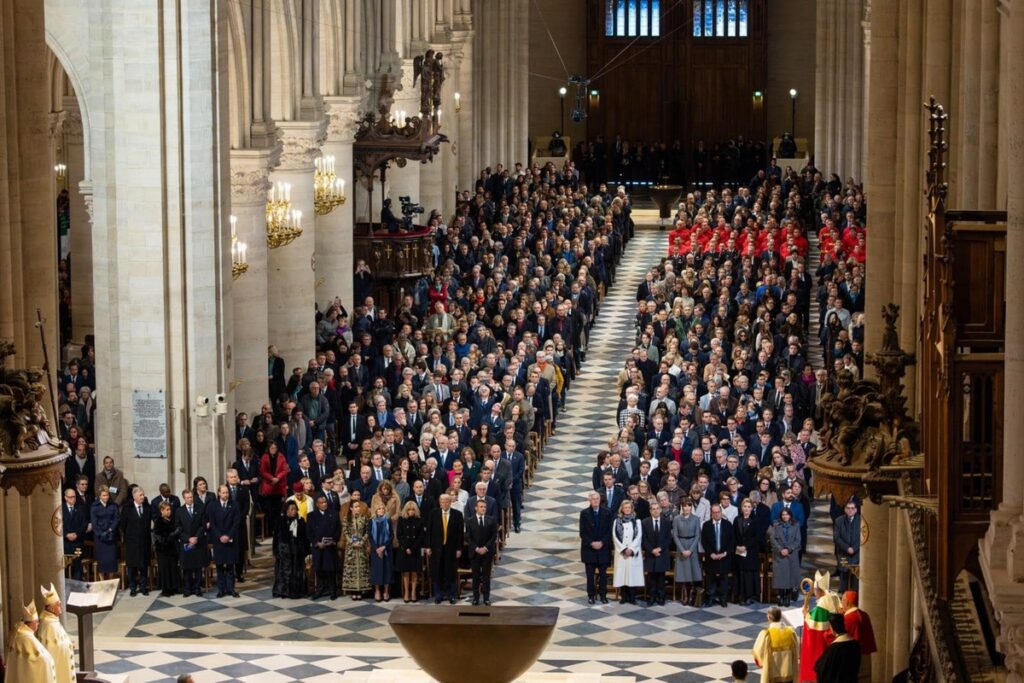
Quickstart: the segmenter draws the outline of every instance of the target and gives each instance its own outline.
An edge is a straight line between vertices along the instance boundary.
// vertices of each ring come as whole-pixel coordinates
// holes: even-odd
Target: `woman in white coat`
[[[643,587],[645,583],[641,550],[642,532],[640,522],[636,519],[632,501],[627,499],[621,503],[618,517],[613,526],[612,533],[615,552],[613,582],[613,586],[620,590],[620,603],[636,604],[634,587]]]

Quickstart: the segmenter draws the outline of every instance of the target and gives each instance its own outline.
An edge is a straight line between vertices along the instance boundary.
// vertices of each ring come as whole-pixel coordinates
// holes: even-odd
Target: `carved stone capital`
[[[999,13],[1006,17],[1010,16],[1012,10],[1013,0],[997,0],[997,9]]]
[[[76,108],[67,108],[60,111],[50,112],[48,116],[50,138],[61,139],[70,143],[81,143],[83,138],[83,126],[80,111]]]
[[[281,152],[279,170],[300,171],[312,170],[314,166],[314,160],[321,155],[321,147],[326,139],[328,118],[324,116],[315,121],[277,122],[278,135],[281,145]]]
[[[93,186],[90,180],[82,180],[79,184],[79,191],[82,196],[89,219],[91,224],[93,221]]]
[[[231,155],[231,197],[233,205],[257,204],[262,205],[266,203],[269,190],[271,186],[269,175],[272,169],[277,163],[280,156],[280,145],[272,149],[254,150],[232,150]]]
[[[361,116],[361,97],[325,97],[324,101],[327,111],[328,120],[327,133],[327,140],[334,142],[352,142],[358,127]]]

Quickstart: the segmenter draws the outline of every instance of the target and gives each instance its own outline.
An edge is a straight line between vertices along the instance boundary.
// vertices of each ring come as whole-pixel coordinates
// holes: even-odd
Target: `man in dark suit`
[[[601,493],[591,492],[589,496],[589,506],[580,512],[579,525],[579,534],[581,541],[581,560],[586,567],[588,602],[592,605],[598,597],[604,605],[609,603],[606,596],[607,584],[607,570],[611,560],[611,552],[612,538],[611,533],[613,516],[602,502]]]
[[[451,508],[451,497],[443,493],[439,499],[439,507],[432,510],[427,525],[427,542],[426,553],[430,563],[430,573],[433,580],[433,591],[436,605],[447,599],[451,604],[455,604],[457,569],[463,543],[465,524],[462,513]]]
[[[361,492],[363,502],[369,504],[373,496],[376,492],[379,482],[372,477],[372,468],[368,465],[363,465],[360,469],[359,478],[350,484],[350,488],[353,492],[357,490]]]
[[[229,490],[229,499],[238,509],[240,525],[238,540],[238,557],[234,569],[236,582],[244,582],[244,571],[247,559],[247,552],[249,548],[249,541],[248,528],[252,502],[249,489],[241,484],[238,472],[234,468],[227,470],[226,477]]]
[[[495,518],[486,514],[487,508],[487,500],[477,499],[474,505],[474,513],[470,514],[466,522],[466,537],[472,571],[473,605],[479,605],[481,594],[485,605],[490,605],[490,580],[497,539],[497,522]]]
[[[159,516],[159,508],[162,502],[166,501],[171,507],[172,513],[172,517],[180,505],[180,499],[171,493],[170,485],[163,483],[159,487],[160,494],[153,499],[150,504],[154,520]]]
[[[431,512],[437,504],[436,499],[426,494],[424,482],[421,480],[416,480],[413,484],[409,500],[415,503],[419,509],[421,519],[428,520]]]
[[[136,487],[132,493],[132,500],[127,501],[122,509],[120,523],[124,541],[124,554],[131,596],[135,596],[140,592],[144,595],[148,595],[148,570],[150,562],[151,536],[151,526],[152,520],[150,506],[141,487]]]
[[[204,512],[202,504],[195,501],[193,492],[188,488],[181,493],[182,505],[175,513],[176,526],[180,530],[179,543],[179,555],[183,578],[183,597],[202,595],[202,572],[208,562],[208,555]]]
[[[239,549],[241,522],[238,506],[230,501],[230,491],[228,485],[223,484],[218,487],[218,498],[206,512],[209,523],[209,535],[213,544],[213,558],[217,568],[218,599],[229,594],[235,597],[240,597],[235,589],[235,567],[241,555]]]
[[[237,415],[236,422],[236,444],[242,439],[248,439],[251,444],[254,440],[254,432],[251,426],[248,425],[248,416],[246,412],[242,412]]]
[[[304,478],[308,478],[314,483],[314,489],[319,488],[319,483],[318,479],[315,475],[307,455],[304,454],[299,457],[298,468],[290,471],[288,475],[288,482],[289,488],[293,487],[295,483],[300,481]]]
[[[479,480],[474,486],[474,495],[470,496],[465,507],[469,510],[475,510],[476,501],[481,501],[485,503],[486,507],[485,512],[486,515],[493,518],[497,521],[499,513],[499,508],[495,499],[487,494],[488,483]]]
[[[840,593],[844,593],[848,590],[858,590],[858,578],[850,572],[850,567],[859,565],[859,558],[861,539],[861,520],[855,500],[849,499],[844,507],[844,514],[834,520],[834,549],[840,581]]]
[[[701,542],[706,555],[705,572],[708,578],[708,594],[709,606],[717,603],[723,607],[727,606],[727,598],[729,594],[729,573],[732,569],[735,544],[731,522],[723,518],[721,506],[714,503],[711,507],[711,519],[704,523],[701,534]]]
[[[358,404],[353,401],[348,404],[348,413],[339,420],[341,429],[341,442],[346,459],[350,462],[358,459],[361,441],[371,436],[365,418],[358,413]]]
[[[513,526],[515,533],[519,533],[521,524],[521,511],[526,463],[524,455],[515,450],[515,442],[513,438],[505,441],[505,450],[501,457],[509,464],[512,476],[510,491],[513,519]]]
[[[603,486],[599,493],[602,499],[602,506],[607,509],[612,516],[617,516],[619,507],[626,496],[623,488],[615,483],[614,476],[610,470],[606,470],[603,474]]]
[[[80,554],[71,564],[72,580],[82,580],[83,572],[81,557],[81,553],[84,549],[85,537],[89,524],[89,512],[82,506],[77,503],[77,495],[74,489],[70,488],[64,490],[64,504],[62,509],[63,549],[65,555],[74,556],[76,551]]]
[[[665,605],[665,581],[666,573],[671,567],[672,560],[670,550],[672,539],[672,519],[656,513],[642,522],[642,545],[644,569],[651,579],[651,589],[648,594],[648,605]]]

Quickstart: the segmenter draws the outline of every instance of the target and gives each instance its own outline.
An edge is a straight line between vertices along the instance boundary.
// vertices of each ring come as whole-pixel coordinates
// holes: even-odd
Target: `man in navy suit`
[[[84,506],[77,503],[78,496],[74,489],[69,488],[64,491],[64,504],[62,514],[64,555],[75,556],[77,551],[80,555],[71,563],[72,580],[82,580],[83,572],[80,552],[84,550],[85,537],[89,524],[89,513]]]
[[[672,541],[672,519],[655,512],[652,516],[642,521],[642,545],[644,569],[650,577],[652,585],[648,598],[648,605],[665,605],[665,579],[667,571],[672,567],[670,548]]]
[[[617,516],[619,507],[625,498],[625,493],[624,489],[616,484],[614,476],[610,470],[606,470],[602,476],[603,486],[599,493],[602,500],[602,506],[608,510],[613,516]]]
[[[613,516],[602,502],[602,495],[592,491],[589,495],[589,506],[580,512],[579,525],[579,534],[581,541],[581,560],[586,568],[588,603],[593,605],[598,597],[603,604],[608,604],[607,593],[607,570],[611,561],[612,529]]]
[[[218,499],[206,511],[209,524],[209,536],[213,544],[213,558],[217,569],[218,599],[229,594],[236,598],[240,596],[235,590],[235,566],[241,557],[239,553],[241,520],[238,506],[230,500],[230,489],[225,483],[218,487]]]
[[[519,533],[521,528],[521,510],[526,462],[523,454],[515,450],[516,445],[514,439],[508,439],[505,443],[505,449],[501,456],[509,463],[512,473],[511,490],[510,488],[513,517],[513,525],[515,533]]]
[[[486,515],[495,519],[498,519],[499,510],[496,499],[487,494],[489,483],[482,481],[478,481],[474,486],[475,495],[469,497],[464,508],[475,510],[476,501],[484,501],[486,504]]]
[[[772,523],[778,520],[783,508],[788,508],[792,514],[794,521],[798,521],[801,527],[806,523],[803,505],[796,501],[792,487],[785,487],[782,491],[782,500],[775,502],[771,509],[771,519]]]

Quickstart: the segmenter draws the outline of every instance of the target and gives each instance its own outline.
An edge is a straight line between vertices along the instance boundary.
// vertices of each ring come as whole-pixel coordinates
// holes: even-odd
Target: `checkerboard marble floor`
[[[494,576],[492,595],[495,605],[555,605],[561,609],[558,626],[546,653],[532,672],[598,673],[624,680],[717,681],[728,677],[728,662],[738,658],[750,660],[750,648],[764,621],[762,607],[688,608],[676,603],[654,608],[617,604],[588,606],[578,552],[577,519],[589,488],[594,455],[613,432],[617,400],[612,387],[634,339],[635,292],[644,272],[665,253],[665,232],[638,231],[627,250],[591,335],[584,369],[571,386],[566,411],[559,416],[555,435],[549,440],[532,487],[526,493],[522,533],[513,535]],[[226,600],[125,597],[103,621],[97,633],[97,665],[100,672],[129,673],[132,683],[163,680],[182,672],[196,672],[196,683],[219,681],[336,681],[339,672],[414,668],[386,623],[392,603],[286,601],[272,598],[265,580],[241,584],[242,598]]]

